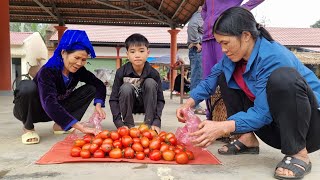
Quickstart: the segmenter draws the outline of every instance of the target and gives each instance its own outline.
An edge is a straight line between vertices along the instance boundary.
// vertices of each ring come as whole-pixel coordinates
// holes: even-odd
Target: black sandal
[[[222,155],[230,155],[247,154],[259,154],[259,147],[248,147],[242,143],[238,140],[235,140],[231,142],[230,143],[225,145],[228,149],[227,151],[223,151],[219,149],[218,148],[218,153]]]
[[[307,165],[307,163],[301,160],[291,156],[285,156],[278,164],[276,167],[275,171],[280,167],[291,171],[295,174],[294,175],[293,177],[289,176],[283,176],[276,174],[276,171],[274,174],[274,178],[283,180],[284,179],[301,179],[307,174],[311,172],[312,165],[310,161]],[[304,168],[301,168],[302,166]],[[299,166],[297,166],[298,164]],[[301,167],[299,167],[300,165]]]

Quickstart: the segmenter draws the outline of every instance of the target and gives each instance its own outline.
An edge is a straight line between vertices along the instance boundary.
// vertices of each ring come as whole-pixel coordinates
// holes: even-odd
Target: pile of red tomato
[[[129,129],[124,127],[121,127],[114,131],[104,130],[95,136],[88,134],[84,135],[82,139],[76,139],[71,149],[70,154],[73,157],[92,158],[90,157],[99,158],[107,157],[116,159],[121,158],[144,160],[145,158],[149,158],[151,160],[157,161],[162,159],[166,161],[175,161],[180,164],[187,164],[189,161],[194,159],[194,155],[192,151],[188,150],[182,145],[177,143],[177,140],[174,134],[170,132],[162,132],[158,134],[153,130],[149,129],[147,125],[142,124],[137,128],[133,128]]]

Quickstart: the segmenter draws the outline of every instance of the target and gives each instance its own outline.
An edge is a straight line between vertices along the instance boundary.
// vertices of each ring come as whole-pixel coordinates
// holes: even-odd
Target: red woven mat
[[[70,155],[70,151],[73,143],[67,136],[64,140],[57,143],[45,154],[35,163],[38,164],[52,164],[82,162],[120,162],[143,163],[147,163],[170,164],[178,164],[174,161],[167,161],[163,160],[157,161],[150,160],[149,158],[145,158],[144,160],[130,159],[120,158],[122,159],[102,158],[94,158],[84,159],[80,157],[71,157]],[[210,152],[206,150],[202,150],[198,148],[193,148],[187,147],[188,149],[193,151],[195,158],[195,160],[191,160],[188,164],[204,165],[205,164],[221,164],[221,162]]]

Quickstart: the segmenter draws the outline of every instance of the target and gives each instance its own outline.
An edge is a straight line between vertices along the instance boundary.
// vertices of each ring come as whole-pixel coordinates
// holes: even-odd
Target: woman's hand
[[[99,103],[97,103],[95,107],[95,111],[100,115],[98,116],[102,119],[105,119],[106,118],[106,114],[104,110],[101,108],[101,104]]]
[[[185,119],[183,113],[183,109],[190,108],[194,106],[195,105],[195,101],[191,98],[189,98],[185,103],[176,110],[176,117],[177,117],[179,122],[185,123],[186,120]]]
[[[217,122],[219,121],[213,121],[208,120],[201,122],[198,127],[199,127],[199,130],[193,133],[190,133],[190,136],[195,138],[192,142],[195,146],[202,147],[207,147],[211,144],[217,139],[235,130],[235,122],[233,121],[223,121]]]
[[[79,123],[74,124],[72,127],[76,129],[85,134],[93,134],[95,135],[99,133],[99,131],[95,128],[86,127],[82,125],[82,124],[78,122]]]

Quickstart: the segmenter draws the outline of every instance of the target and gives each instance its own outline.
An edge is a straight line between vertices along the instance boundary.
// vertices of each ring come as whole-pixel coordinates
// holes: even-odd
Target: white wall
[[[39,62],[43,65],[48,58],[48,50],[41,36],[38,32],[35,32],[23,41],[23,45],[11,45],[11,57],[20,58],[21,58],[21,73],[24,74],[28,73],[29,67],[30,66],[26,63],[29,62],[31,66],[32,65],[37,65],[37,58],[42,58],[46,60]]]

